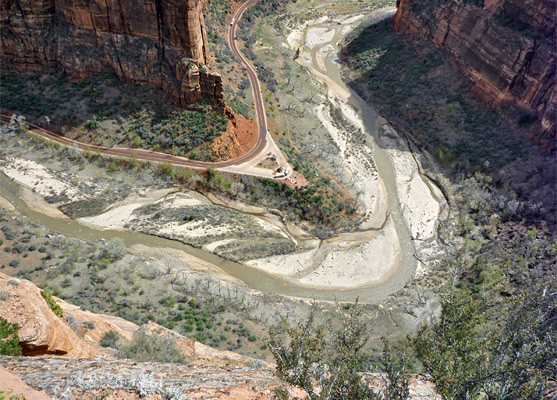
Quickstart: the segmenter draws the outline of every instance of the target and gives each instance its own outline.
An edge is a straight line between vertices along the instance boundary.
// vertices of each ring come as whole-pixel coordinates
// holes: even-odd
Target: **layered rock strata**
[[[60,69],[75,80],[104,73],[114,72],[123,82],[140,85],[149,85],[163,89],[178,104],[184,106],[195,102],[204,96],[222,102],[222,83],[220,75],[208,71],[206,66],[208,51],[202,11],[203,0],[184,0],[180,2],[164,0],[0,0],[1,57],[4,62],[12,65],[20,71],[40,71],[45,69]]]
[[[512,101],[525,108],[525,116],[536,116],[540,119],[539,130],[535,135],[541,144],[554,149],[557,117],[556,60],[556,37],[557,3],[553,0],[397,0],[397,12],[393,20],[395,31],[417,34],[450,51],[455,57],[454,65],[474,82],[474,89],[490,103],[498,105],[506,101]]]
[[[74,331],[60,318],[54,314],[40,294],[40,289],[27,280],[19,280],[0,273],[0,291],[5,298],[0,304],[0,317],[4,318],[11,323],[17,323],[19,327],[18,334],[23,355],[41,355],[45,354],[56,355],[63,355],[73,358],[89,358],[95,355],[94,348],[80,339]]]

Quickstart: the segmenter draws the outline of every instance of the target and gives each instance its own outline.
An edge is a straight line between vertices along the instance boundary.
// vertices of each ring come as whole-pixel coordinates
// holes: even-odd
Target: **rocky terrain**
[[[272,365],[227,351],[219,351],[203,345],[152,323],[146,327],[150,335],[172,336],[188,362],[184,364],[115,360],[112,350],[98,346],[104,334],[110,331],[116,332],[127,341],[132,340],[133,333],[140,328],[136,325],[116,317],[82,311],[77,307],[55,298],[63,311],[63,316],[56,316],[40,295],[40,289],[29,281],[16,279],[0,272],[0,291],[4,299],[0,302],[0,317],[20,325],[19,336],[24,355],[35,355],[40,357],[0,357],[0,376],[2,383],[0,390],[6,390],[10,393],[24,395],[31,399],[91,399],[101,397],[107,399],[168,399],[219,399],[258,400],[271,399],[273,390],[283,385],[274,375]],[[411,384],[411,398],[416,400],[434,398],[433,386],[422,376],[413,376]],[[379,385],[378,376],[369,376]],[[43,357],[46,355],[57,355],[60,357]]]
[[[545,147],[554,148],[557,106],[556,65],[556,35],[557,7],[553,0],[504,0],[464,1],[398,0],[393,25],[397,32],[411,33],[419,35],[450,51],[455,56],[452,65],[474,82],[474,91],[486,99],[490,104],[497,105],[511,101],[527,109],[533,118],[539,117],[537,140]]]
[[[16,1],[3,0],[0,4],[1,47],[0,56],[4,62],[23,72],[59,69],[77,81],[84,78],[105,73],[116,73],[120,80],[130,84],[147,85],[163,89],[178,105],[186,106],[204,97],[222,101],[222,87],[220,75],[207,70],[206,65],[209,56],[202,10],[203,0],[189,0],[182,2],[156,1],[126,2],[116,1],[36,0]]]

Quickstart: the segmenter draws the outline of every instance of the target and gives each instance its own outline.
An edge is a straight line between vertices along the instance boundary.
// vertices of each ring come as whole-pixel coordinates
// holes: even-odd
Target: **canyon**
[[[152,86],[164,90],[178,106],[187,106],[205,97],[217,102],[223,102],[222,80],[219,74],[208,70],[207,63],[209,56],[203,14],[204,1],[200,0],[189,0],[182,2],[160,0],[127,1],[27,0],[20,1],[2,0],[0,6],[1,49],[0,56],[4,62],[19,71],[34,72],[57,69],[67,74],[75,81],[104,73],[115,73],[121,81],[131,84]]]
[[[28,132],[21,120],[0,126],[0,317],[18,325],[22,357],[0,356],[0,382],[8,382],[29,398],[80,399],[272,399],[275,389],[286,387],[292,396],[302,395],[277,377],[270,355],[269,327],[301,327],[313,306],[329,327],[337,323],[338,311],[332,302],[363,302],[362,320],[371,339],[363,349],[371,366],[379,362],[383,337],[397,345],[440,316],[440,288],[460,273],[451,271],[454,260],[490,256],[489,247],[502,247],[496,230],[526,211],[517,207],[516,215],[500,217],[490,198],[467,198],[466,186],[446,173],[452,161],[441,164],[443,154],[462,143],[472,125],[486,124],[485,136],[494,137],[496,119],[458,124],[450,141],[425,146],[426,138],[451,129],[427,127],[413,139],[418,123],[407,129],[359,91],[372,81],[363,73],[359,80],[348,81],[342,52],[358,34],[365,39],[371,25],[387,27],[392,37],[405,37],[421,63],[420,45],[439,50],[447,71],[474,86],[441,100],[418,90],[412,94],[428,107],[418,114],[403,101],[384,104],[403,118],[420,120],[452,110],[456,121],[468,98],[479,104],[514,112],[513,126],[523,124],[539,147],[520,136],[530,150],[554,149],[557,108],[555,30],[557,12],[551,0],[398,0],[393,2],[346,0],[316,6],[312,0],[284,1],[270,0],[253,7],[249,27],[239,27],[240,51],[250,59],[261,82],[263,130],[303,181],[252,178],[247,170],[186,170],[170,163],[145,163],[133,153],[129,160],[113,158],[87,147],[57,145]],[[161,89],[181,108],[208,98],[229,116],[228,126],[244,124],[250,136],[256,128],[251,109],[241,120],[233,105],[251,108],[256,92],[242,86],[246,71],[222,50],[225,30],[235,39],[231,9],[215,24],[210,7],[224,2],[203,0],[0,0],[0,59],[11,75],[22,71],[32,86],[47,71],[61,71],[77,83],[77,91],[90,92],[89,103],[105,90],[86,85],[87,78],[114,73],[123,83]],[[497,279],[515,290],[514,271],[544,267],[544,279],[551,283],[552,268],[542,264],[555,255],[544,242],[547,222],[515,231],[529,239],[528,251],[518,247],[511,251],[530,261],[528,268],[509,258],[504,270],[495,269],[500,258],[488,259],[475,278],[476,266],[466,267],[464,290],[482,291]],[[442,80],[440,65],[414,73],[401,57],[383,58],[383,43],[354,47],[371,71],[378,64],[396,72],[376,76],[406,90],[404,74],[433,85]],[[183,361],[141,360],[123,352],[139,335],[168,337],[178,346]],[[409,399],[439,399],[429,375],[409,375]],[[112,135],[125,110],[107,105],[119,113],[97,130],[97,113],[81,127],[93,136]],[[234,135],[216,138],[212,148],[234,155]],[[251,169],[277,168],[276,156],[265,147],[266,158]],[[380,371],[364,365],[373,387],[382,385]],[[144,127],[133,119],[125,133],[130,141]],[[330,217],[338,225],[322,223],[317,213],[335,207]],[[102,341],[114,331],[122,341],[105,348]],[[144,103],[151,107],[165,95],[159,92]],[[256,8],[276,5],[271,16]],[[153,138],[165,132],[159,125],[153,127]],[[527,286],[531,279],[520,271],[519,279]],[[488,223],[475,214],[478,208],[488,216]],[[481,164],[500,161],[496,153]],[[302,207],[293,201],[298,196],[305,200]],[[253,137],[237,148],[252,146]],[[107,147],[130,144],[116,141]],[[186,118],[174,123],[193,124]],[[396,99],[399,93],[383,90]]]
[[[557,7],[553,0],[503,0],[463,1],[397,0],[397,11],[392,21],[395,31],[418,35],[448,50],[454,57],[451,65],[474,82],[474,92],[482,97],[490,104],[498,106],[505,102],[513,102],[524,108],[526,114],[539,118],[538,133],[532,135],[542,147],[554,149],[557,111],[556,62],[556,35]]]

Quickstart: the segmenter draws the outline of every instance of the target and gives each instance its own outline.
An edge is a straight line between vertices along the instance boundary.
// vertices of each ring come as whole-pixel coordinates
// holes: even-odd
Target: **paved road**
[[[245,68],[251,83],[253,96],[255,104],[256,115],[258,126],[258,138],[255,146],[247,153],[237,158],[225,161],[217,162],[207,162],[192,160],[182,157],[163,153],[140,149],[122,148],[112,148],[83,143],[73,140],[29,122],[25,122],[34,132],[48,139],[67,145],[71,145],[83,150],[87,150],[115,157],[120,157],[129,158],[133,156],[138,160],[156,162],[168,162],[176,166],[203,169],[213,166],[218,168],[242,164],[250,160],[259,155],[266,145],[267,137],[267,125],[264,105],[259,82],[256,73],[244,57],[237,48],[235,40],[235,31],[237,27],[237,23],[246,9],[255,4],[260,0],[249,0],[240,7],[234,15],[233,22],[230,26],[228,39],[231,50],[241,62]],[[0,119],[5,122],[10,122],[10,115],[0,114]],[[261,176],[268,177],[269,172],[261,173]]]

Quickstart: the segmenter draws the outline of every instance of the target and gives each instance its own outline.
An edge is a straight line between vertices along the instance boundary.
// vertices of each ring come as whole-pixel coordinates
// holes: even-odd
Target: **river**
[[[379,283],[365,287],[346,289],[325,289],[308,287],[294,284],[277,276],[258,269],[224,259],[212,253],[186,245],[178,241],[130,231],[95,229],[70,219],[54,218],[32,210],[28,206],[19,196],[19,185],[0,172],[0,195],[9,200],[16,208],[18,212],[42,224],[47,228],[65,235],[92,242],[120,238],[126,246],[141,244],[153,247],[166,247],[182,250],[193,256],[210,263],[243,282],[249,287],[258,291],[275,293],[290,296],[323,300],[353,301],[358,296],[362,302],[372,302],[384,299],[404,286],[412,277],[416,270],[415,249],[408,227],[403,217],[397,194],[397,186],[392,160],[388,152],[378,145],[377,128],[378,114],[342,81],[336,61],[336,45],[346,32],[345,25],[324,22],[309,26],[304,29],[304,40],[309,28],[316,27],[334,31],[334,35],[328,42],[310,48],[311,58],[311,65],[306,67],[311,74],[324,83],[348,105],[355,110],[363,125],[368,146],[372,149],[374,162],[380,177],[385,184],[388,209],[388,216],[394,224],[400,252],[400,263]],[[331,46],[332,42],[334,50],[322,51],[323,46]],[[327,54],[324,58],[318,54]]]

